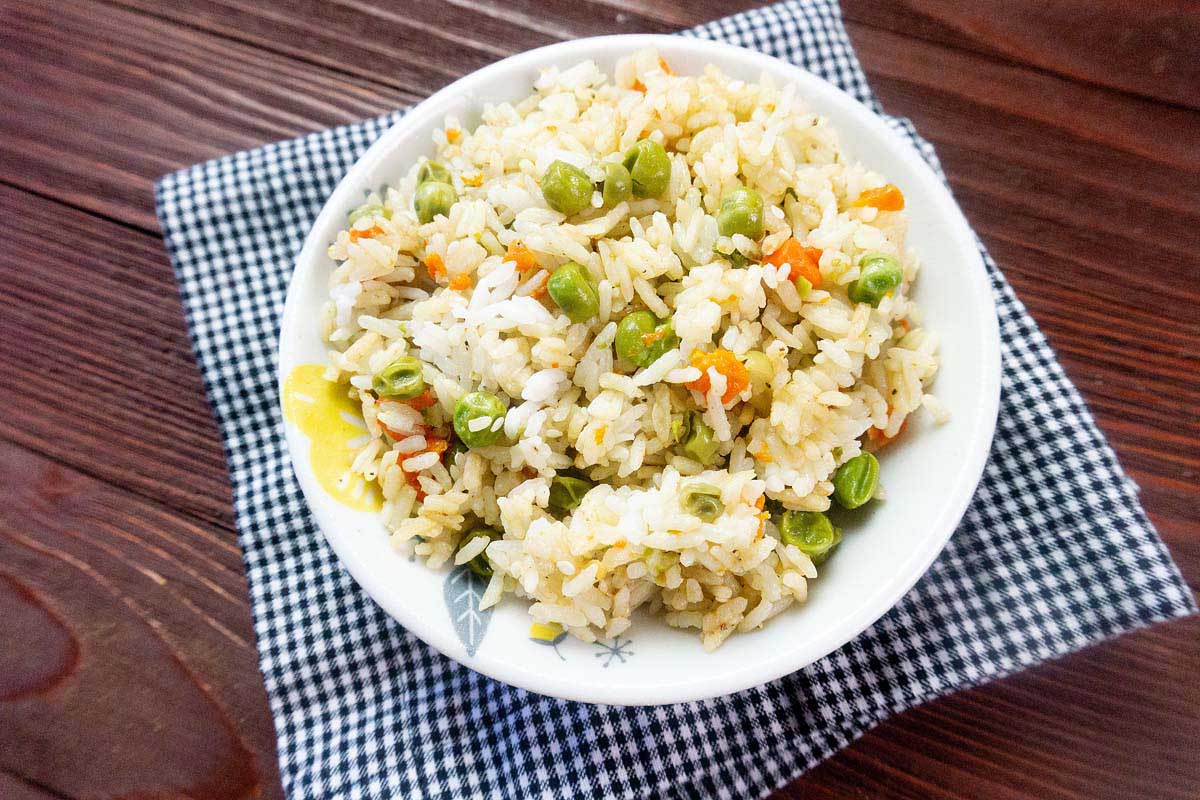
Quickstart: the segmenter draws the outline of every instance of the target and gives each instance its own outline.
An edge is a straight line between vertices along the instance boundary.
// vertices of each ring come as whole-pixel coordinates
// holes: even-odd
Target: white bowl
[[[714,697],[753,687],[804,667],[843,645],[889,610],[928,568],[960,521],[982,472],[994,430],[999,394],[999,329],[989,284],[973,235],[947,189],[910,145],[897,137],[884,121],[839,89],[795,66],[745,49],[691,38],[649,35],[598,37],[556,44],[508,58],[460,79],[415,107],[376,142],[348,172],[319,215],[299,257],[287,297],[280,338],[280,388],[293,367],[327,358],[315,323],[333,265],[325,251],[365,193],[397,178],[420,156],[433,154],[431,134],[451,114],[471,128],[483,103],[518,99],[528,94],[539,67],[565,67],[590,58],[610,73],[617,59],[643,47],[656,46],[677,73],[694,74],[711,62],[734,77],[756,81],[763,72],[796,85],[802,98],[834,124],[848,153],[904,189],[911,225],[910,242],[924,262],[915,292],[927,326],[940,336],[942,367],[934,389],[953,415],[942,427],[920,421],[880,459],[888,498],[860,520],[813,583],[807,603],[789,609],[757,632],[735,635],[713,654],[704,651],[696,634],[641,617],[617,643],[588,644],[569,637],[554,645],[531,638],[525,600],[508,597],[490,615],[474,616],[459,573],[431,569],[392,550],[377,514],[349,510],[324,491],[314,476],[304,433],[288,423],[287,436],[296,474],[322,531],[349,572],[386,612],[441,653],[495,679],[539,693],[588,702],[614,704],[660,704]]]

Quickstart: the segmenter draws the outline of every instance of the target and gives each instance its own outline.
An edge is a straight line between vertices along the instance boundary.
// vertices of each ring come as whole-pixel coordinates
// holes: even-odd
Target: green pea
[[[762,351],[747,351],[742,361],[749,374],[751,389],[751,403],[759,412],[764,412],[770,409],[771,401],[771,392],[770,383],[774,376],[775,371],[769,359]]]
[[[603,203],[607,206],[614,206],[628,198],[632,191],[632,178],[629,171],[622,163],[611,162],[605,165],[605,176],[602,188]]]
[[[781,540],[786,544],[795,546],[817,564],[823,563],[842,538],[841,529],[833,525],[825,514],[820,512],[788,510],[784,512],[778,526]]]
[[[730,266],[735,269],[742,269],[747,267],[749,263],[750,259],[739,250],[735,249],[727,256],[730,263]]]
[[[414,209],[421,224],[431,222],[437,215],[448,215],[450,209],[457,200],[457,193],[451,184],[432,180],[419,185],[416,190],[414,198]]]
[[[688,513],[706,522],[711,522],[717,519],[725,510],[724,504],[721,500],[721,491],[717,487],[707,484],[694,484],[689,486],[680,501],[681,507]]]
[[[581,504],[583,498],[594,484],[585,478],[559,474],[552,479],[549,492],[549,508],[563,512],[574,510]]]
[[[718,231],[723,236],[743,235],[752,240],[756,240],[762,237],[764,228],[764,204],[762,196],[752,188],[740,187],[729,192],[722,198],[717,217]]]
[[[849,509],[857,508],[868,502],[874,495],[878,484],[879,462],[873,454],[864,452],[850,459],[837,468],[832,478],[834,488],[833,499],[844,508]]]
[[[639,367],[647,367],[678,344],[678,338],[674,333],[673,320],[661,321],[649,311],[637,311],[626,315],[618,325],[615,340],[615,346],[618,357],[626,360]]]
[[[632,193],[638,197],[645,198],[658,197],[668,188],[671,175],[671,161],[663,146],[649,139],[641,139],[626,152],[622,164],[630,174],[632,181]]]
[[[695,412],[689,412],[685,416],[672,422],[672,435],[675,441],[680,444],[683,454],[692,459],[704,465],[712,465],[719,448],[719,444],[715,438],[715,434],[712,428],[702,421],[699,414]]]
[[[453,427],[460,440],[471,449],[489,446],[500,438],[502,429],[492,430],[495,420],[502,418],[507,410],[505,403],[497,395],[484,391],[475,391],[463,395],[456,404],[453,416]],[[470,422],[478,419],[487,419],[487,424],[477,430],[471,430]]]
[[[849,298],[855,303],[867,303],[876,307],[884,296],[896,289],[903,282],[903,272],[899,261],[893,257],[882,253],[872,252],[864,255],[859,262],[860,275],[849,287],[848,292]]]
[[[547,282],[547,289],[550,296],[572,322],[583,322],[595,316],[599,310],[599,299],[597,290],[585,268],[573,261],[562,265],[553,272]]]
[[[431,181],[452,184],[450,172],[445,166],[438,162],[432,161],[426,161],[421,164],[417,174],[417,182],[418,186]]]
[[[547,169],[541,178],[540,185],[544,199],[551,208],[567,216],[571,216],[580,212],[589,207],[594,188],[591,180],[583,170],[564,161],[556,160]]]
[[[354,209],[348,214],[347,221],[348,226],[352,226],[361,218],[381,215],[388,219],[391,219],[391,212],[380,203],[376,202],[372,202],[360,206]]]
[[[491,578],[494,572],[486,553],[486,549],[465,563],[470,571],[482,578]],[[490,528],[479,528],[471,531],[461,540],[458,546],[459,551],[471,542],[479,538],[486,538],[490,541],[495,541],[502,538],[502,534],[497,530]]]
[[[388,365],[373,377],[372,386],[377,396],[407,401],[420,395],[425,391],[425,383],[423,379],[423,365],[417,358],[410,356],[402,356]]]
[[[691,430],[691,415],[689,413],[678,417],[674,417],[671,421],[670,428],[670,441],[676,444],[682,445],[686,440]]]

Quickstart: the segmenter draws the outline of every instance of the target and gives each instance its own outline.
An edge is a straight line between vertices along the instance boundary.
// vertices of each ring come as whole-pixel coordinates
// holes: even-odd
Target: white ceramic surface
[[[803,667],[840,647],[890,609],[928,568],[957,525],[979,480],[994,430],[999,394],[999,342],[995,311],[987,277],[971,231],[948,191],[910,145],[896,137],[881,119],[837,88],[794,66],[754,52],[722,44],[674,36],[614,36],[561,43],[511,57],[461,79],[419,104],[371,147],[345,177],[319,215],[299,257],[286,302],[279,348],[280,387],[293,366],[324,361],[325,351],[315,323],[333,265],[325,251],[365,192],[396,178],[419,156],[433,154],[431,134],[449,114],[473,128],[483,101],[515,100],[528,93],[540,66],[567,66],[589,58],[610,72],[617,59],[644,46],[656,46],[677,73],[694,74],[710,61],[738,79],[756,80],[765,71],[781,83],[792,81],[814,109],[832,120],[849,154],[903,188],[911,221],[910,241],[924,262],[915,293],[929,327],[941,337],[942,368],[933,390],[954,414],[950,422],[937,428],[920,417],[881,460],[887,498],[861,517],[810,588],[810,598],[753,633],[733,635],[716,653],[705,653],[695,632],[675,630],[642,618],[617,643],[587,644],[570,637],[553,646],[532,639],[524,601],[509,597],[488,617],[486,631],[470,655],[451,618],[446,570],[434,571],[393,551],[375,514],[350,511],[326,495],[313,476],[305,435],[289,423],[287,437],[297,476],[319,525],[345,567],[387,613],[440,652],[488,676],[540,693],[595,703],[658,704],[719,696],[761,684]]]

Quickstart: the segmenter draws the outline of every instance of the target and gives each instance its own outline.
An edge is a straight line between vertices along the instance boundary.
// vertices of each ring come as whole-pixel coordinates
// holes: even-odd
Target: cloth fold
[[[313,219],[347,168],[402,112],[211,161],[165,177],[157,185],[158,212],[209,397],[225,441],[266,689],[277,728],[281,776],[289,798],[528,798],[759,797],[783,785],[884,718],[939,695],[992,679],[1131,629],[1196,611],[1194,600],[1149,522],[1130,482],[1036,325],[983,250],[999,313],[1003,363],[1001,410],[991,457],[970,508],[942,555],[908,595],[865,633],[821,661],[770,684],[720,699],[655,708],[600,707],[547,698],[503,685],[442,657],[385,615],[340,567],[306,509],[285,451],[275,387],[276,332],[292,265]],[[752,48],[799,65],[844,89],[880,114],[832,0],[791,1],[726,18],[684,33]],[[886,118],[940,172],[934,151],[904,119]]]

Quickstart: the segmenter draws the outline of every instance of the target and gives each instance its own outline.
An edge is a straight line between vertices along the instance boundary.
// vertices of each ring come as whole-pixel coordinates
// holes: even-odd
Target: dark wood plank
[[[280,796],[272,728],[260,680],[255,680],[257,660],[239,555],[229,532],[185,521],[181,516],[9,443],[0,440],[0,641],[0,775],[31,797],[183,797],[217,800]]]
[[[0,116],[0,179],[148,230],[157,230],[151,188],[154,179],[174,169],[248,147],[380,113],[413,102],[417,96],[392,87],[306,65],[259,48],[196,32],[145,15],[87,3],[40,2],[0,3],[0,105],[13,111]]]
[[[1200,656],[1200,620],[1192,619],[1142,631],[979,688],[942,699],[889,720],[846,751],[790,786],[780,797],[1047,798],[1114,799],[1142,797],[1191,799],[1200,785],[1200,758],[1193,752],[1160,746],[1166,730],[1178,744],[1200,737],[1200,695],[1194,682],[1184,686],[1179,679]]]
[[[0,404],[0,477],[0,569],[86,636],[122,627],[151,661],[87,678],[115,693],[158,675],[207,737],[198,751],[187,733],[172,732],[162,740],[206,756],[169,762],[165,772],[202,793],[261,791],[279,797],[269,721],[254,660],[219,440],[203,402],[169,271],[154,230],[150,181],[159,174],[213,155],[387,111],[503,54],[571,36],[684,27],[741,9],[741,0],[586,0],[564,3],[417,0],[399,12],[367,3],[257,3],[223,0],[171,5],[123,0],[128,7],[41,1],[0,6],[0,163],[0,206],[9,225],[0,242]],[[966,212],[1054,343],[1143,492],[1144,502],[1194,587],[1200,584],[1198,461],[1200,319],[1185,312],[1196,303],[1200,118],[1193,110],[1195,9],[1185,4],[1128,5],[1097,0],[1085,26],[1074,3],[1043,8],[997,0],[978,6],[934,0],[847,0],[851,35],[888,110],[909,115],[937,146]],[[1200,783],[1193,742],[1200,730],[1198,623],[1185,621],[1142,632],[899,716],[777,795],[781,797],[1184,797]],[[0,719],[0,795],[41,798],[113,792],[100,775],[87,790],[46,780],[2,733],[12,716]],[[112,731],[78,707],[62,704],[30,728],[58,747],[64,731]],[[11,590],[0,597],[0,618],[37,612]],[[161,785],[125,760],[120,765],[144,795]],[[204,784],[203,773],[224,762],[227,784]]]
[[[0,367],[11,379],[0,382],[0,435],[58,461],[232,530],[231,498],[220,439],[210,413],[185,330],[171,269],[157,237],[0,185],[0,207],[8,222],[0,243]]]
[[[1200,107],[1196,88],[1200,82],[1200,13],[1194,3],[1174,0],[1145,0],[1133,3],[1122,0],[1060,0],[1056,2],[1031,3],[1026,0],[991,0],[986,3],[965,3],[954,0],[842,0],[845,18],[861,25],[884,28],[908,38],[921,38],[952,47],[972,50],[1016,64],[1031,66],[1081,82],[1104,86],[1195,109]]]

